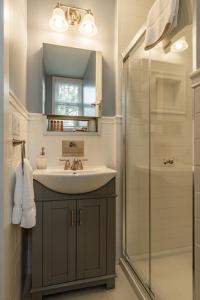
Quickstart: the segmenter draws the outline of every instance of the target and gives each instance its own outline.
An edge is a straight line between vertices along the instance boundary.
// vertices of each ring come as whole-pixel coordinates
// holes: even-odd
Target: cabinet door
[[[45,286],[67,282],[75,280],[76,267],[76,201],[53,201],[44,203],[43,212],[43,285]]]
[[[77,279],[84,279],[92,277],[101,276],[106,274],[106,243],[107,235],[106,237],[107,218],[106,199],[92,199],[88,200],[78,200],[77,203],[77,268]]]

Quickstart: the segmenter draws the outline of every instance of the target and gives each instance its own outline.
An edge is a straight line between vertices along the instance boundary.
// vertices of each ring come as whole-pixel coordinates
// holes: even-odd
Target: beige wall
[[[9,65],[9,61],[8,52],[9,48],[8,43],[9,34],[8,30],[9,30],[8,18],[6,18],[6,13],[9,8],[9,1],[1,0],[0,3],[0,19],[2,20],[0,23],[0,100],[1,98],[0,105],[0,179],[1,177],[0,184],[0,299],[6,300],[5,295],[5,274],[7,265],[5,260],[6,250],[6,236],[5,217],[6,209],[5,209],[7,198],[7,191],[8,187],[6,186],[7,178],[6,179],[7,171],[7,160],[8,158],[6,154],[7,146],[7,137],[6,135],[8,126],[7,119],[7,110],[9,90],[8,88],[9,76],[9,71],[8,73]]]
[[[11,218],[13,198],[14,169],[20,158],[20,149],[13,149],[11,141],[12,139],[12,116],[13,112],[17,113],[21,127],[21,137],[26,138],[26,123],[17,107],[20,107],[21,102],[25,103],[26,85],[26,43],[23,42],[26,40],[26,1],[8,1],[2,0],[0,12],[5,14],[1,18],[4,22],[5,27],[0,29],[1,43],[4,47],[1,51],[0,61],[1,69],[1,74],[4,84],[0,89],[2,94],[0,103],[1,125],[1,131],[0,135],[1,141],[0,145],[3,146],[0,150],[1,158],[0,175],[3,179],[0,184],[1,200],[1,205],[0,209],[1,213],[1,229],[2,233],[0,243],[0,259],[1,263],[0,270],[0,299],[5,300],[21,300],[21,231],[19,227],[15,227],[11,225]],[[9,87],[15,92],[20,100],[18,100],[18,104],[13,106],[11,103],[15,102],[9,94]],[[2,62],[4,65],[4,69],[2,72]],[[11,79],[9,80],[9,70]],[[5,34],[2,36],[3,29]]]
[[[193,67],[194,71],[198,69],[199,69],[200,65],[200,57],[199,53],[200,41],[200,1],[196,0],[192,0],[190,1],[194,3],[193,22],[193,30],[194,34],[193,34],[194,52],[194,60]]]
[[[10,78],[9,83],[10,89],[26,107],[26,87],[27,65],[27,0],[10,0],[10,8],[9,12],[10,16],[10,41],[9,58],[10,62],[9,67]]]
[[[155,0],[118,0],[118,40],[119,54],[122,53],[131,41],[136,33],[140,29],[142,25],[146,23],[146,18],[150,9],[153,4]]]

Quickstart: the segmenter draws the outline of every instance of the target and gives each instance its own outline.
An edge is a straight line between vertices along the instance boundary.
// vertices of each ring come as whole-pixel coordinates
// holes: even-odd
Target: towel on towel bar
[[[145,41],[145,50],[149,50],[155,46],[165,38],[177,25],[179,6],[179,0],[157,0],[152,7],[149,13],[147,20],[146,32]]]
[[[33,171],[31,166],[28,160],[24,158],[24,175],[22,169],[22,164],[21,162],[17,165],[16,170],[16,181],[14,195],[14,204],[12,216],[12,224],[20,224],[21,227],[26,228],[31,228],[35,226],[36,224],[36,209],[34,200],[33,179]]]

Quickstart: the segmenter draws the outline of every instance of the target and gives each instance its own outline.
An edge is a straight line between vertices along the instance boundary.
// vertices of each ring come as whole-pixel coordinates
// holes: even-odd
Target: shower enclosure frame
[[[123,233],[122,242],[123,240],[122,258],[120,259],[120,263],[123,269],[127,275],[130,282],[136,290],[138,297],[142,300],[155,300],[155,296],[149,287],[146,286],[143,281],[134,269],[129,262],[126,252],[126,189],[126,120],[126,93],[127,89],[122,90],[122,115],[123,119],[122,124],[122,138],[123,142],[122,151],[122,187],[123,209],[122,217],[123,223]],[[133,38],[131,42],[122,54],[122,58],[123,62],[122,67],[122,71],[123,85],[125,81],[125,78],[128,74],[125,75],[126,62],[131,52],[135,47],[140,40],[144,37],[146,31],[146,27],[147,26],[143,25],[136,34]],[[192,220],[192,230],[193,228],[192,237],[192,277],[193,291],[193,295],[192,299],[195,300],[195,237],[195,222],[194,199],[194,169],[193,172],[193,184],[192,205],[193,209]],[[151,236],[151,210],[149,213],[149,233],[150,233],[149,237]],[[196,44],[195,42],[193,53],[193,67],[195,67],[195,49]],[[151,281],[151,259],[149,265],[149,271],[150,283]],[[196,32],[195,23],[194,21],[193,26],[193,37]],[[151,163],[149,160],[149,175],[151,172]],[[150,177],[149,188],[149,193],[151,189],[151,175]],[[151,202],[151,192],[149,198],[149,202]],[[151,116],[149,116],[149,124],[151,121]],[[151,142],[151,139],[149,139],[149,147]],[[151,244],[148,249],[151,251]],[[193,137],[193,147],[194,145],[194,135]],[[150,238],[149,239],[149,244],[151,243]],[[194,164],[194,158],[193,160],[193,166]],[[192,82],[191,87],[192,89]],[[194,119],[194,113],[193,116]]]

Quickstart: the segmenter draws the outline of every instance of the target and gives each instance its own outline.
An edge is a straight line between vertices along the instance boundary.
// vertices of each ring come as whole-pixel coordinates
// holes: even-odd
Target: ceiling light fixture
[[[67,31],[69,27],[69,25],[75,26],[79,25],[79,30],[81,34],[88,36],[93,36],[97,34],[97,26],[96,26],[94,17],[91,10],[77,7],[68,6],[59,2],[54,9],[51,17],[49,21],[50,28],[54,30],[54,31],[63,32]]]
[[[183,37],[181,38],[172,44],[171,49],[172,52],[177,53],[185,51],[187,49],[188,49],[189,46],[187,42],[185,37]]]

